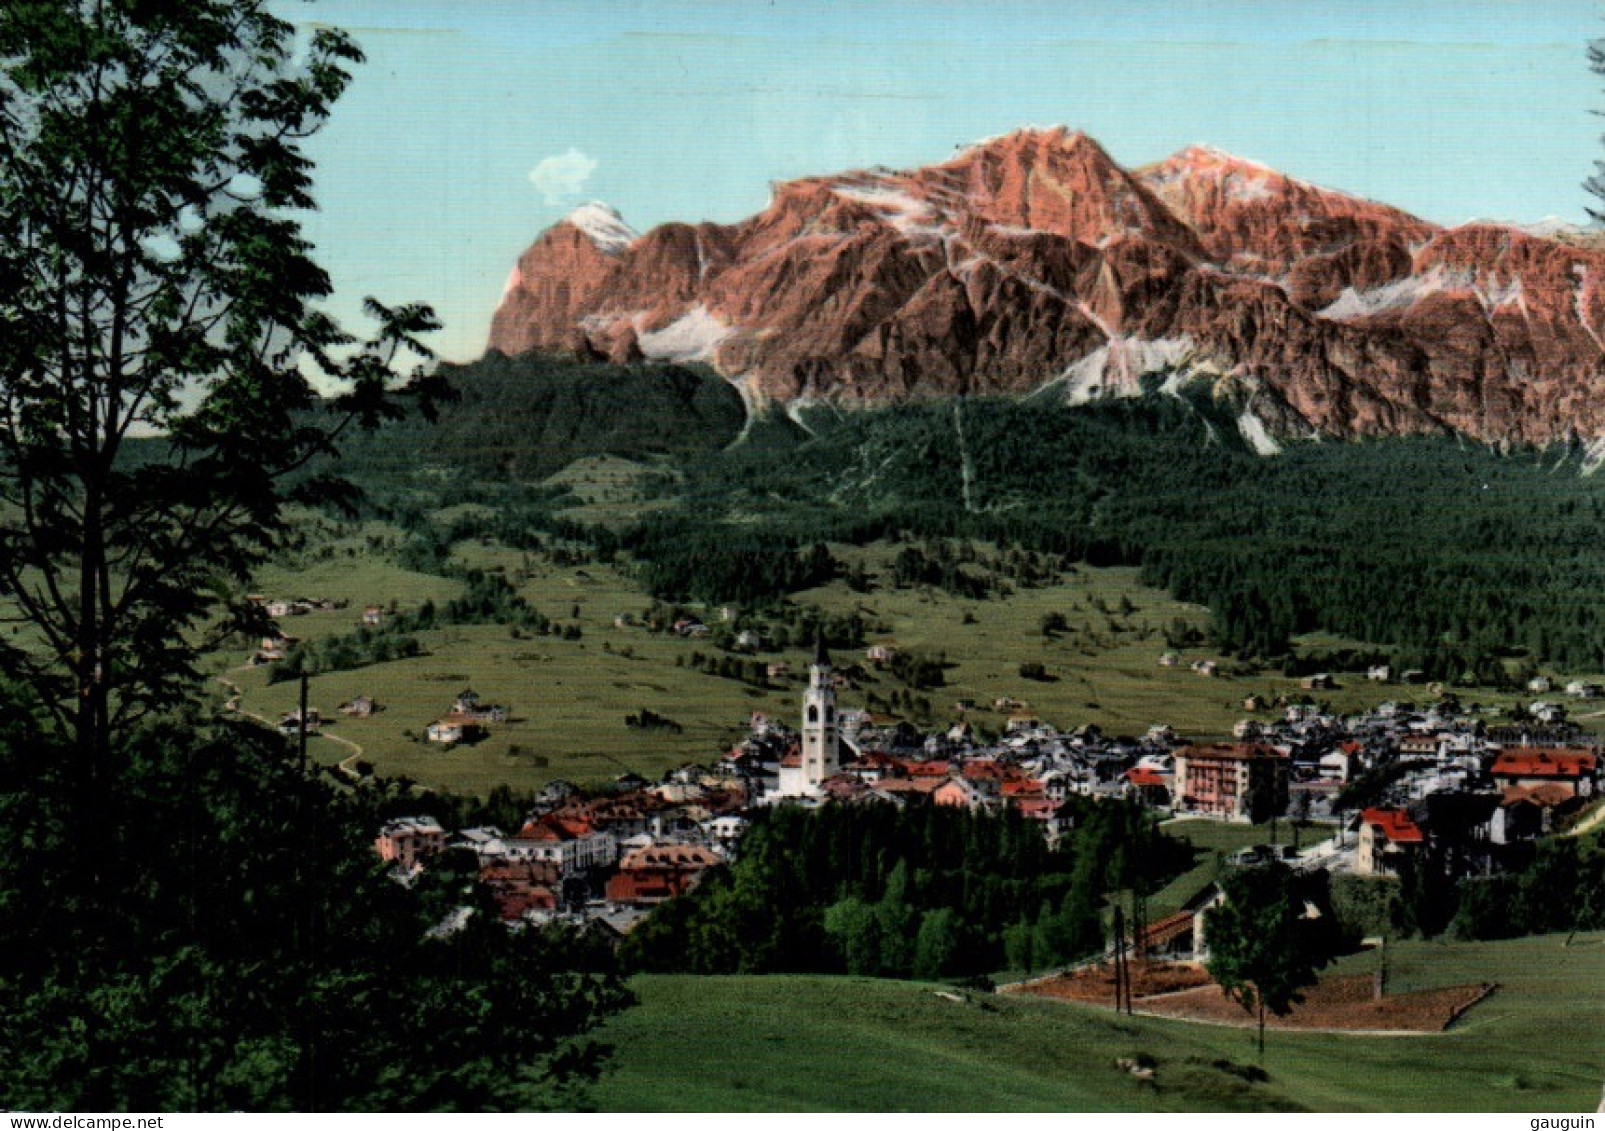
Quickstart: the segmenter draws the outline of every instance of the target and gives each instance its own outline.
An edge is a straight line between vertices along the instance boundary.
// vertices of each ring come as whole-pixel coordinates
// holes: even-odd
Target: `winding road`
[[[277,729],[271,721],[259,714],[243,710],[240,705],[243,694],[241,687],[225,675],[219,675],[214,679],[230,693],[222,707],[223,714],[234,714],[250,719],[266,727]],[[356,770],[356,763],[362,758],[364,747],[346,738],[319,730],[308,737],[320,737],[350,749],[352,753],[337,764],[336,769],[341,775],[353,781],[358,781],[363,776]],[[242,668],[231,671],[247,670]]]

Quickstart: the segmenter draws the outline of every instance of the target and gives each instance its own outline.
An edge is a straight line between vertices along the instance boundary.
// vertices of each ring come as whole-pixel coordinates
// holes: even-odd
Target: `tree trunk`
[[[105,554],[100,483],[86,476],[82,554],[79,564],[76,676],[75,749],[77,760],[81,829],[87,839],[100,843],[102,849],[86,851],[83,861],[84,873],[92,887],[98,887],[107,834],[106,789],[105,778],[109,753],[109,704],[103,624],[101,620],[101,583]]]
[[[1261,995],[1258,999],[1258,1058],[1263,1064],[1265,1049],[1265,1029],[1266,1025],[1265,1006],[1263,998]]]

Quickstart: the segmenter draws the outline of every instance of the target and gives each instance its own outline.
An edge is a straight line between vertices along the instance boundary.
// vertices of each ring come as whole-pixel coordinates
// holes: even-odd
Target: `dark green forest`
[[[1073,800],[1073,828],[1051,846],[1040,827],[1009,811],[993,814],[943,806],[828,805],[817,811],[783,808],[758,811],[742,842],[740,859],[686,895],[661,907],[627,938],[620,958],[631,968],[647,971],[707,973],[840,972],[873,976],[931,978],[981,975],[1001,969],[1039,969],[1102,951],[1105,935],[1101,913],[1111,891],[1150,891],[1192,863],[1190,847],[1157,831],[1149,814],[1135,806]]]
[[[350,437],[343,450],[345,460],[378,472],[405,472],[423,462],[442,462],[477,478],[539,480],[585,456],[613,453],[633,456],[678,455],[720,449],[738,436],[747,414],[735,388],[703,371],[670,365],[586,366],[530,354],[511,359],[494,352],[466,367],[442,363],[437,370],[461,399],[434,423],[416,418],[395,422],[380,433]]]
[[[1394,649],[1394,661],[1435,678],[1500,677],[1503,660],[1525,656],[1574,670],[1605,670],[1605,557],[1598,549],[1605,483],[1583,474],[1580,449],[1497,451],[1452,437],[1294,443],[1277,457],[1259,457],[1237,436],[1234,407],[1200,390],[1071,408],[1039,398],[948,401],[858,411],[810,410],[799,424],[779,413],[758,417],[738,442],[735,392],[708,372],[661,366],[615,367],[498,356],[453,372],[462,403],[445,409],[439,429],[394,425],[352,447],[340,466],[365,487],[367,512],[399,521],[414,533],[410,563],[442,561],[453,539],[478,535],[631,562],[648,590],[666,600],[758,602],[814,585],[841,571],[824,547],[881,540],[977,539],[1058,561],[1141,566],[1143,580],[1211,609],[1213,645],[1248,658],[1282,658],[1296,634],[1324,630]],[[569,498],[537,480],[571,458],[602,451],[648,461],[638,487],[651,505],[622,526],[585,526],[557,516]],[[976,600],[994,593],[988,578],[912,549],[899,560],[897,584],[937,584]],[[449,532],[425,521],[428,507],[471,499],[492,502],[496,517],[460,518]]]

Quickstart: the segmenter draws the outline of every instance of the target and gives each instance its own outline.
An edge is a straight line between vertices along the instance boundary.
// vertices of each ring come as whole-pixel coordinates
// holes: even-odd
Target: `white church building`
[[[839,722],[831,676],[831,664],[822,636],[818,643],[815,658],[809,669],[809,681],[804,697],[800,748],[780,762],[778,784],[772,798],[819,798],[823,796],[823,782],[839,772],[840,762]]]

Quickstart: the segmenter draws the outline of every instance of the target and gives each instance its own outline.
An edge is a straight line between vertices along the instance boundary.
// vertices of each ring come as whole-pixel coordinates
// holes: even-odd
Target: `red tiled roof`
[[[1535,748],[1514,748],[1501,753],[1489,771],[1493,776],[1520,777],[1578,778],[1595,773],[1598,763],[1597,757],[1592,753],[1572,750]]]
[[[546,842],[573,840],[589,836],[593,831],[591,823],[584,818],[569,814],[560,815],[553,813],[534,821],[528,822],[521,830],[517,839]]]
[[[500,916],[504,920],[510,922],[518,920],[529,910],[554,910],[557,905],[556,896],[550,888],[543,886],[513,889],[496,892],[495,898]]]
[[[1040,795],[1044,789],[1041,782],[1031,779],[1003,780],[1000,790],[1005,797],[1017,797],[1023,799],[1035,795]]]
[[[1125,776],[1134,785],[1140,787],[1155,787],[1168,788],[1170,784],[1164,775],[1158,771],[1147,767],[1136,767],[1127,771]]]
[[[931,762],[914,762],[906,764],[907,771],[911,777],[922,778],[947,778],[950,773],[950,764],[945,761],[935,761]]]
[[[679,870],[698,870],[720,864],[722,859],[710,849],[696,845],[674,844],[661,844],[635,850],[626,856],[619,866],[621,871],[633,871],[641,869],[668,868]]]
[[[1376,826],[1387,840],[1393,843],[1407,844],[1424,842],[1424,834],[1405,810],[1370,808],[1362,812],[1362,822],[1366,825]]]
[[[1561,807],[1577,801],[1578,797],[1573,787],[1559,782],[1547,782],[1535,786],[1525,787],[1510,787],[1503,791],[1502,804],[1508,806],[1520,803],[1531,803],[1543,808]]]
[[[915,779],[894,779],[884,779],[870,787],[873,792],[895,793],[928,794],[941,787],[946,779],[929,778]]]
[[[1155,948],[1165,946],[1193,930],[1195,913],[1190,911],[1182,911],[1147,924],[1143,931],[1143,941],[1145,946]]]

